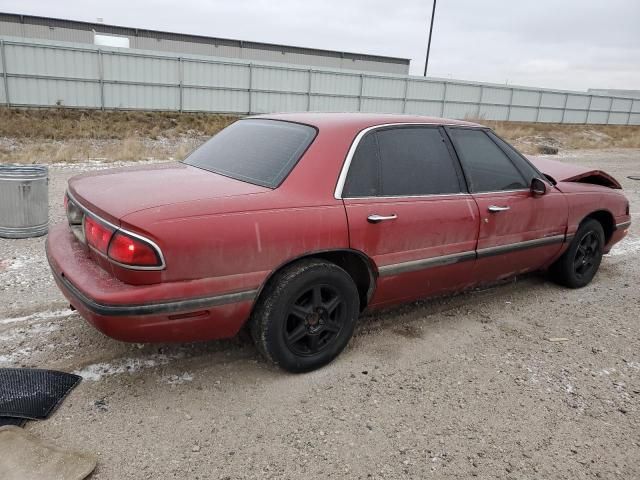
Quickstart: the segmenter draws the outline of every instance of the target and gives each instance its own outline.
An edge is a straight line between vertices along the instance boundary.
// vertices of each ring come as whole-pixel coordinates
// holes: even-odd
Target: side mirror
[[[547,186],[545,182],[539,178],[533,178],[531,182],[531,186],[530,187],[532,194],[540,196],[545,194],[547,191]]]

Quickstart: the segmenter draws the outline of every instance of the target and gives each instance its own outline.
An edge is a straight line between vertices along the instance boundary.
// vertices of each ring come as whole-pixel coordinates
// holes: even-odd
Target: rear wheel
[[[330,362],[344,349],[352,335],[359,312],[359,298],[356,286],[350,275],[335,264],[314,259],[298,261],[278,273],[272,278],[262,294],[253,312],[250,325],[252,336],[257,347],[265,357],[286,370],[293,372],[304,372],[318,368]]]
[[[550,270],[552,279],[562,285],[572,288],[580,288],[589,284],[597,272],[602,259],[605,237],[602,226],[597,220],[587,219],[578,229],[571,244],[565,252],[552,266]]]

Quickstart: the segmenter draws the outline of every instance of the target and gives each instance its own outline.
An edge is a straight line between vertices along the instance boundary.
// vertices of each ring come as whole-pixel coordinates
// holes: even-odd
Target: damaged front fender
[[[571,182],[584,183],[598,185],[614,189],[622,189],[621,185],[615,178],[603,171],[582,166],[563,163],[559,161],[532,157],[530,160],[540,172],[551,178],[557,182]]]

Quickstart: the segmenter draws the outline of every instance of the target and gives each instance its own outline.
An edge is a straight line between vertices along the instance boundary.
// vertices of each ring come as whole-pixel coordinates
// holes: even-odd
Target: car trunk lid
[[[233,179],[181,163],[173,162],[159,164],[112,169],[80,175],[69,180],[69,192],[79,203],[92,212],[106,220],[116,224],[125,216],[135,212],[161,206],[204,199],[228,197],[268,192],[267,188]]]

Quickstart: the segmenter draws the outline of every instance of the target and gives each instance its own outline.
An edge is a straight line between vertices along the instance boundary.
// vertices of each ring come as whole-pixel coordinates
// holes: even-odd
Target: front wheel
[[[580,288],[589,284],[597,272],[602,259],[605,237],[603,229],[600,223],[592,218],[582,224],[577,231],[571,244],[561,257],[554,263],[550,269],[552,279],[562,285],[572,288]]]
[[[359,312],[359,295],[353,280],[349,274],[337,265],[316,259],[298,261],[278,273],[271,279],[260,297],[252,315],[250,327],[252,336],[257,347],[265,357],[286,370],[293,372],[304,372],[319,368],[330,362],[344,349],[352,335]]]

